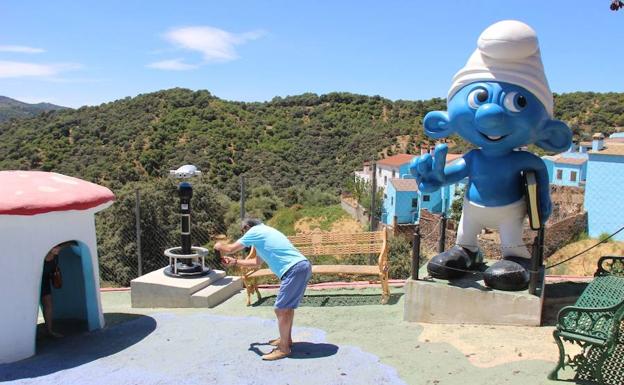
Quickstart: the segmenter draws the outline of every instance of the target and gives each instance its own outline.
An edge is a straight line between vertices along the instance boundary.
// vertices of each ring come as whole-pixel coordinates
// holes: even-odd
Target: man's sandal
[[[270,361],[282,359],[288,357],[290,354],[290,352],[286,353],[280,350],[279,348],[276,348],[269,353],[262,356],[262,360]]]

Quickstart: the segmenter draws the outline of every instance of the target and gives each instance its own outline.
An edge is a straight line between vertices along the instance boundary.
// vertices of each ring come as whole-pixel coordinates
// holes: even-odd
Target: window
[[[429,202],[430,200],[430,196],[428,195],[423,195],[423,201],[425,202]]]
[[[384,176],[384,185],[388,184],[387,183],[387,176]]]
[[[558,171],[557,169],[556,178],[558,180],[562,180],[562,175],[563,171],[560,169]]]
[[[378,169],[378,174],[381,175],[382,170],[380,169]]]
[[[392,178],[395,178],[395,170],[393,170],[392,173]]]
[[[575,171],[571,171],[570,177],[570,181],[571,181],[575,182],[577,178],[577,172]]]
[[[414,209],[418,208],[418,198],[413,198],[412,201],[412,208],[416,208]]]
[[[391,205],[395,204],[394,203],[394,197],[391,197]]]

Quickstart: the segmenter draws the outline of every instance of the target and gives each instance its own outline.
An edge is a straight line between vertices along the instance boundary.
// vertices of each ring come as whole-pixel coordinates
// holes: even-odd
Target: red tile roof
[[[606,146],[601,150],[597,151],[591,151],[588,153],[592,154],[603,155],[607,155],[624,156],[624,144],[620,143],[613,142]]]
[[[390,183],[395,187],[396,191],[414,191],[412,192],[418,191],[418,187],[415,179],[407,179],[391,178]]]
[[[568,158],[561,155],[557,156],[553,159],[554,163],[573,165],[581,165],[586,163],[587,162],[587,158]]]
[[[407,154],[398,154],[378,161],[377,164],[380,165],[394,167],[398,167],[405,164],[410,162],[417,155]],[[463,154],[458,154],[448,153],[446,159],[447,164],[463,156]]]
[[[415,156],[416,155],[406,154],[396,154],[398,155],[391,156],[387,158],[380,160],[376,163],[379,165],[387,166],[396,167],[403,165],[410,162]]]

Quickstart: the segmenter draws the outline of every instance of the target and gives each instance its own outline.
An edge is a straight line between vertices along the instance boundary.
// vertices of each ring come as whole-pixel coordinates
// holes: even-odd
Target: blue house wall
[[[549,179],[549,183],[553,183],[554,173],[553,175],[554,161],[550,158],[552,157],[543,156],[542,159],[547,169]]]
[[[394,199],[396,196],[396,190],[392,184],[393,183],[388,183],[385,191],[384,192],[384,196],[382,214],[382,221],[384,224],[391,225],[396,211],[396,205]]]
[[[580,165],[574,165],[557,163],[555,162],[553,166],[553,175],[551,181],[552,184],[560,185],[565,186],[573,186],[578,187],[580,184],[580,182],[586,179],[586,168],[587,163]],[[576,173],[574,182],[571,178],[574,171]],[[561,173],[561,179],[556,178]]]
[[[605,232],[610,234],[616,231],[624,225],[624,198],[621,192],[621,187],[624,186],[624,157],[618,156],[594,154],[590,154],[587,169],[587,182],[585,188],[585,197],[584,204],[588,214],[588,232],[591,237],[596,237]],[[620,241],[624,241],[624,231],[612,238]]]
[[[389,225],[393,224],[394,217],[397,216],[397,223],[414,223],[417,219],[417,213],[418,205],[413,208],[413,199],[418,199],[418,191],[397,191],[392,183],[388,183],[384,198],[383,207],[382,222]]]

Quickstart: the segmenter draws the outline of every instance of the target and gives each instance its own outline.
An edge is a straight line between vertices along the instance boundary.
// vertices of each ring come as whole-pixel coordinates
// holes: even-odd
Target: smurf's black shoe
[[[510,256],[496,262],[484,272],[483,277],[485,285],[493,289],[508,291],[519,291],[524,290],[528,287],[529,279],[530,260],[525,258]]]
[[[479,252],[474,252],[457,245],[452,248],[435,256],[428,262],[427,269],[428,272],[431,277],[441,279],[452,279],[461,277],[466,273],[461,270],[467,270],[474,266]]]

